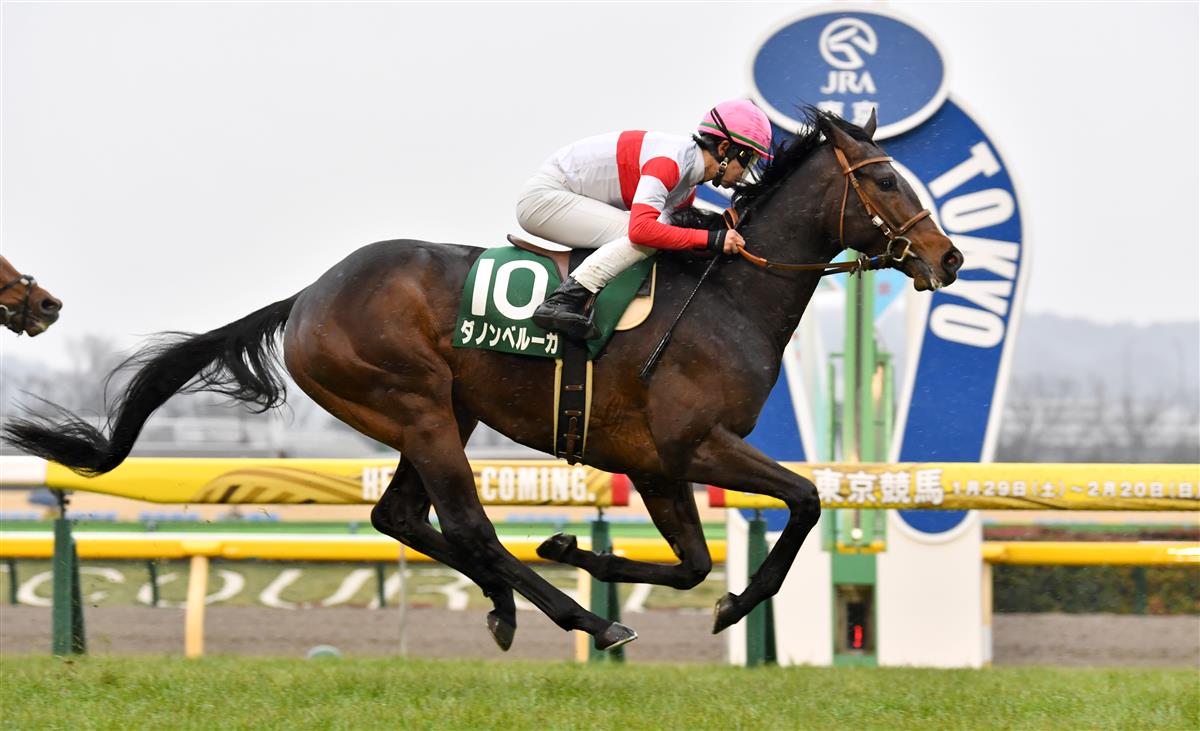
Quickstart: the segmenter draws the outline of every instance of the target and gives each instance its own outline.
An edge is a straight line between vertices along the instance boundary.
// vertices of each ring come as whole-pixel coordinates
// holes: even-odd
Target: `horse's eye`
[[[881,190],[892,190],[895,186],[895,178],[891,176],[887,176],[878,180],[878,185]]]

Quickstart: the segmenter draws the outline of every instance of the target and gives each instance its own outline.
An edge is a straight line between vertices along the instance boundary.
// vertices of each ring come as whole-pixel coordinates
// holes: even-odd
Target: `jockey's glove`
[[[725,241],[728,231],[725,227],[720,229],[713,229],[708,231],[708,239],[705,251],[717,254],[723,253]]]

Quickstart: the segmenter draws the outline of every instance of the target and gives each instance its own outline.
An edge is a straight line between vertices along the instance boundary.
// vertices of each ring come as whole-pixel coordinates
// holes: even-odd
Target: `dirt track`
[[[1200,667],[1200,617],[1027,614],[994,616],[994,665],[1017,665]],[[331,644],[347,655],[390,655],[400,653],[400,620],[398,610],[322,609],[294,611],[249,607],[209,607],[206,614],[206,650],[207,654],[299,656],[315,645]],[[574,639],[536,612],[520,612],[516,641],[509,653],[501,653],[486,634],[483,610],[452,611],[418,607],[408,611],[407,654],[421,657],[568,660],[574,656]],[[710,635],[711,614],[706,611],[658,610],[628,615],[625,619],[641,636],[627,648],[627,658],[634,662],[724,662],[724,638]],[[97,654],[181,654],[183,645],[183,610],[136,607],[89,608],[85,616],[90,651]],[[43,653],[50,647],[50,612],[47,608],[0,607],[0,651],[7,653]]]
[[[302,655],[315,645],[331,644],[347,655],[395,655],[400,651],[400,618],[399,611],[337,608],[291,611],[252,607],[209,607],[206,611],[205,653],[291,656]],[[570,660],[575,656],[575,639],[537,612],[519,612],[517,637],[508,654],[498,650],[485,629],[485,610],[451,611],[433,608],[411,608],[408,615],[407,654],[420,657],[557,659]],[[142,607],[90,608],[84,618],[91,653],[138,654],[181,654],[183,645],[183,609],[153,609]],[[710,634],[710,611],[647,611],[625,618],[641,637],[627,648],[627,659],[647,661],[720,662],[724,659],[724,639]],[[7,653],[40,652],[50,647],[50,611],[44,608],[4,607],[0,612],[0,651]]]

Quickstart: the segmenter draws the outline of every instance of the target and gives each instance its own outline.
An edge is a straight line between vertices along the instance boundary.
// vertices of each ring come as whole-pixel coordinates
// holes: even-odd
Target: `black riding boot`
[[[535,310],[532,316],[533,323],[546,330],[559,331],[572,338],[580,340],[588,340],[598,336],[599,332],[594,323],[591,305],[595,295],[569,276],[563,284],[548,296]]]

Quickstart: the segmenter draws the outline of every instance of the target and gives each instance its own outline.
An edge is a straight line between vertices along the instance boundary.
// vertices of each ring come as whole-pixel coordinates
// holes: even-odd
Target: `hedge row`
[[[1171,615],[1200,613],[1200,567],[1051,566],[995,565],[993,569],[993,610],[1000,613],[1048,612],[1081,613],[1155,614]]]

